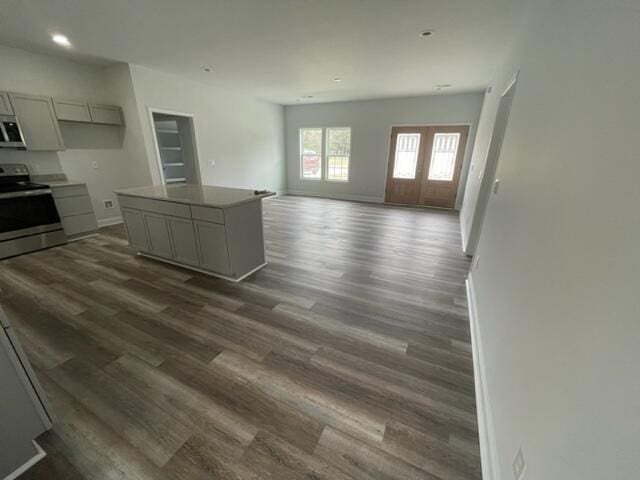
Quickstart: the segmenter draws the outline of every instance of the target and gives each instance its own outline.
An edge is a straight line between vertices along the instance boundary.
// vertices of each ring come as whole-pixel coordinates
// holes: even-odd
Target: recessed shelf
[[[166,181],[167,184],[176,183],[186,182],[186,178],[167,178]]]
[[[163,163],[163,166],[167,167],[171,167],[184,166],[184,163],[180,162],[166,162],[168,163]]]
[[[169,150],[178,151],[182,149],[181,147],[160,147],[160,150]]]

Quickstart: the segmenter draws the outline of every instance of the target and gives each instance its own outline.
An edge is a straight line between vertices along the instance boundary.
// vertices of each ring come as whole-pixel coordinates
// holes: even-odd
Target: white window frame
[[[299,177],[301,181],[322,182],[344,184],[349,183],[351,178],[351,166],[353,139],[352,140],[353,130],[350,125],[343,125],[341,126],[307,126],[298,128],[299,164]],[[328,140],[327,131],[331,129],[350,129],[349,156],[348,169],[347,176],[347,180],[332,180],[328,179],[328,147],[327,142]],[[303,160],[303,149],[302,134],[304,130],[313,130],[320,129],[322,133],[321,177],[317,178],[304,177]]]
[[[330,183],[338,183],[342,184],[349,183],[350,179],[351,164],[352,152],[352,130],[350,126],[332,126],[330,127],[325,127],[323,130],[324,147],[325,155],[325,166],[323,174],[323,180]],[[348,163],[347,180],[328,179],[328,170],[329,166],[328,161],[328,138],[327,131],[332,129],[349,129],[350,133],[349,138],[349,156]]]
[[[304,181],[319,182],[323,181],[324,177],[324,169],[325,143],[324,145],[325,137],[325,129],[322,127],[300,127],[299,130],[298,140],[299,146],[299,161],[300,179]],[[303,130],[321,130],[321,144],[322,152],[320,156],[320,173],[321,173],[319,178],[306,177],[304,176],[303,157]]]

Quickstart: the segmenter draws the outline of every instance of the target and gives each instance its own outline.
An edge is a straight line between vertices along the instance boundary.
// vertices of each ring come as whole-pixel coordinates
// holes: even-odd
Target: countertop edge
[[[199,202],[184,199],[170,198],[163,196],[158,196],[143,194],[132,193],[125,190],[113,190],[116,195],[128,196],[169,202],[190,205],[218,208],[222,209],[229,208],[248,203],[261,200],[269,197],[276,196],[277,192],[271,192],[259,195],[234,202],[222,204]]]

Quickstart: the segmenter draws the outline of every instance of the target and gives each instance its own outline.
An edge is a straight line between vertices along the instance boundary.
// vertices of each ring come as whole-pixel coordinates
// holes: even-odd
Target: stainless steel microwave
[[[0,115],[0,148],[17,148],[22,149],[26,148],[23,135],[18,122],[15,116]]]

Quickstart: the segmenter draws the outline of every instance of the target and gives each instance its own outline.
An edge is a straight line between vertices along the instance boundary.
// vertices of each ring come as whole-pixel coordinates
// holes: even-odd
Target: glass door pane
[[[405,134],[401,133],[397,135],[394,165],[393,178],[402,179],[415,179],[421,135],[420,133],[413,133]]]
[[[455,167],[460,137],[460,133],[436,133],[434,136],[432,152],[428,176],[428,180],[445,181],[452,181],[455,173]]]

